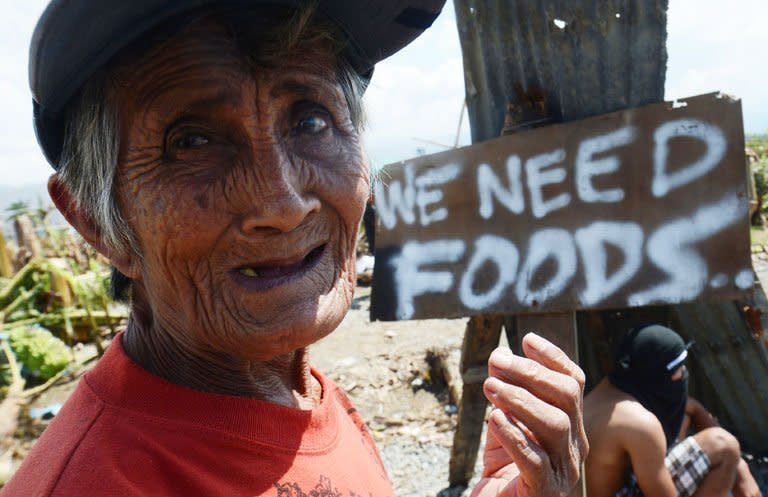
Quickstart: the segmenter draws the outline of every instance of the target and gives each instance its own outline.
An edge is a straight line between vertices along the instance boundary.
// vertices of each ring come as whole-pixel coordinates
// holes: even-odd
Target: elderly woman
[[[390,496],[394,494],[369,433],[344,392],[308,364],[307,347],[337,328],[351,304],[354,289],[356,232],[370,191],[369,169],[360,143],[361,97],[374,63],[408,43],[432,22],[445,0],[345,0],[268,2],[54,0],[40,19],[32,41],[30,74],[38,139],[55,172],[48,183],[51,198],[70,223],[114,265],[117,293],[128,296],[132,313],[127,327],[80,385],[3,492],[3,496]],[[527,359],[499,350],[492,355],[486,393],[496,407],[490,418],[484,477],[476,495],[536,496],[565,495],[573,485],[587,448],[581,421],[582,372],[555,347],[531,335],[524,342]]]

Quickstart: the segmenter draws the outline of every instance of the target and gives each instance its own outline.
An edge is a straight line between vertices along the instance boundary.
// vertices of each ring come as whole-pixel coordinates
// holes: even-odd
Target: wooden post
[[[530,332],[533,332],[545,338],[556,345],[564,351],[573,361],[578,363],[578,344],[575,312],[570,311],[568,312],[541,314],[520,315],[515,317],[517,321],[518,335],[521,337]]]
[[[469,319],[463,341],[460,367],[463,383],[461,398],[458,408],[458,418],[449,467],[449,482],[451,487],[466,487],[473,474],[485,419],[487,404],[483,391],[483,383],[487,376],[487,361],[499,342],[503,322],[503,318],[498,316],[476,316]]]
[[[487,401],[483,393],[482,384],[487,376],[487,362],[490,354],[499,342],[502,324],[507,328],[508,337],[514,337],[518,340],[530,332],[535,332],[561,348],[574,362],[578,363],[578,341],[575,312],[522,315],[513,317],[493,316],[477,316],[469,319],[464,336],[460,369],[463,381],[463,387],[449,469],[449,487],[466,487],[474,472],[487,406]],[[586,496],[582,468],[582,477],[570,497]],[[510,339],[510,347],[519,350],[519,343],[514,343]],[[509,329],[513,325],[516,333]]]

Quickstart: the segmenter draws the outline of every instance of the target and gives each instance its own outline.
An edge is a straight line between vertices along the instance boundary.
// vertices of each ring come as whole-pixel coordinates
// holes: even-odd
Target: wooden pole
[[[473,474],[484,424],[487,402],[483,392],[483,383],[487,376],[487,363],[491,353],[498,345],[504,318],[497,316],[476,316],[469,319],[463,341],[460,367],[463,383],[461,398],[458,408],[458,418],[449,467],[449,485],[454,488],[466,487]]]

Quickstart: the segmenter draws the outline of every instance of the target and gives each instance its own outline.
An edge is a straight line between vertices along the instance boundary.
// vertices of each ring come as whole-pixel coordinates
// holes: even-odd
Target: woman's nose
[[[258,192],[254,192],[252,207],[246,212],[241,221],[241,229],[246,234],[266,229],[273,229],[283,232],[289,232],[300,226],[309,215],[320,210],[321,202],[315,193],[306,191],[302,180],[292,173],[289,168],[279,166],[272,173],[263,178]]]
[[[287,192],[283,195],[274,195],[267,198],[258,199],[259,206],[246,214],[243,218],[241,225],[243,232],[247,234],[264,229],[274,229],[284,232],[289,232],[300,226],[311,213],[319,211],[321,202],[313,195],[307,196],[300,195],[294,192]]]

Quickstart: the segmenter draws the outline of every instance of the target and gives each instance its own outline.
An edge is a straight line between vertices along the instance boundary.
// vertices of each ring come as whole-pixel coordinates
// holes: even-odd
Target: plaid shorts
[[[672,447],[665,459],[665,464],[671,475],[679,497],[691,497],[711,468],[711,463],[708,457],[693,437],[689,437]],[[642,497],[643,495],[637,483],[635,476],[631,474],[626,484],[616,493],[614,497]]]
[[[695,492],[700,484],[711,469],[711,462],[694,437],[688,437],[674,446],[668,453],[665,459],[665,464],[670,472],[679,496],[682,497],[691,497]]]

